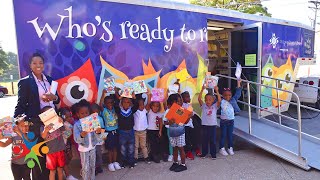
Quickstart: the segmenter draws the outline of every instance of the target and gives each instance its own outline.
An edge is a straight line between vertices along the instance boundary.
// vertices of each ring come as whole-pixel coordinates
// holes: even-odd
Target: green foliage
[[[220,8],[229,9],[239,11],[244,13],[253,14],[257,14],[271,17],[271,16],[270,12],[269,14],[267,8],[262,6],[260,0],[189,0],[191,4],[193,4],[205,6]]]
[[[7,81],[5,82],[11,81],[10,76],[11,75],[13,75],[13,80],[18,80],[19,78],[19,70],[18,63],[17,54],[10,52],[7,53],[3,51],[3,50],[0,46],[0,81]]]

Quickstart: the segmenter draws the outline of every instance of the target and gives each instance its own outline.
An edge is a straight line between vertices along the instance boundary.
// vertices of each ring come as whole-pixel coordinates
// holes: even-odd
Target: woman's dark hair
[[[174,103],[178,101],[179,97],[180,99],[181,97],[177,92],[176,94],[172,94],[168,97],[167,101],[167,105],[170,106]]]
[[[32,62],[32,59],[35,57],[40,57],[41,58],[43,62],[45,62],[44,57],[39,53],[33,53],[29,60],[29,66]]]

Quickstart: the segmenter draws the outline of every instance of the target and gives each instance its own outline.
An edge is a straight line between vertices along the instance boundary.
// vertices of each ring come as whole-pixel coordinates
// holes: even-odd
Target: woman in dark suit
[[[35,52],[30,59],[29,63],[31,71],[29,76],[21,79],[18,84],[18,101],[15,110],[14,117],[22,114],[26,114],[27,121],[32,122],[33,125],[30,127],[30,131],[35,133],[35,139],[38,138],[38,143],[43,140],[40,135],[40,126],[43,125],[38,115],[40,114],[42,108],[46,106],[50,106],[56,109],[55,104],[59,104],[60,100],[57,94],[55,95],[50,92],[50,86],[52,82],[52,78],[48,76],[43,74],[44,66],[44,58],[39,54]],[[37,164],[35,166],[32,170],[32,180],[45,180],[49,178],[49,172],[46,166],[46,160],[45,156],[42,158],[38,156],[41,167],[41,171]]]

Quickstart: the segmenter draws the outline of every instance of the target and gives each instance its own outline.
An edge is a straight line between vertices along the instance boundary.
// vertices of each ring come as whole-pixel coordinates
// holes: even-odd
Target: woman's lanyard
[[[43,86],[41,83],[39,79],[37,77],[38,82],[41,86],[45,92],[46,94],[48,91],[48,89],[47,88],[44,80],[42,76],[43,82]]]

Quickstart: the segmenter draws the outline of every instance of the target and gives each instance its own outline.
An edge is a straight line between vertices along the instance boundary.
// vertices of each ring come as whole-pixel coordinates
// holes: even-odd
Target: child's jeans
[[[102,145],[96,145],[96,161],[95,166],[97,167],[101,167],[102,165]]]
[[[202,128],[203,133],[202,140],[202,155],[204,156],[208,154],[208,145],[210,142],[210,153],[212,157],[212,158],[216,158],[216,126],[207,126],[203,125]]]
[[[82,167],[81,171],[81,175],[84,180],[94,180],[95,178],[95,169],[96,153],[96,149],[92,149],[92,150],[85,152],[80,152],[81,163]]]
[[[228,142],[228,148],[233,147],[233,132],[234,124],[234,120],[221,120],[220,123],[221,136],[220,141],[219,147],[220,149],[224,147],[225,143],[225,140],[227,136]]]
[[[135,142],[134,131],[133,129],[131,130],[127,130],[129,131],[123,130],[119,130],[119,137],[120,151],[122,156],[122,160],[125,162],[126,162],[131,166],[135,165],[134,164],[134,156]]]
[[[173,155],[173,146],[172,148],[171,144],[169,140],[169,155]],[[167,128],[167,134],[168,138],[170,138],[169,133],[169,128]]]
[[[138,159],[138,153],[139,147],[141,148],[144,158],[147,158],[148,156],[148,152],[146,144],[147,138],[147,131],[145,130],[143,131],[135,131],[135,151],[134,158]]]

